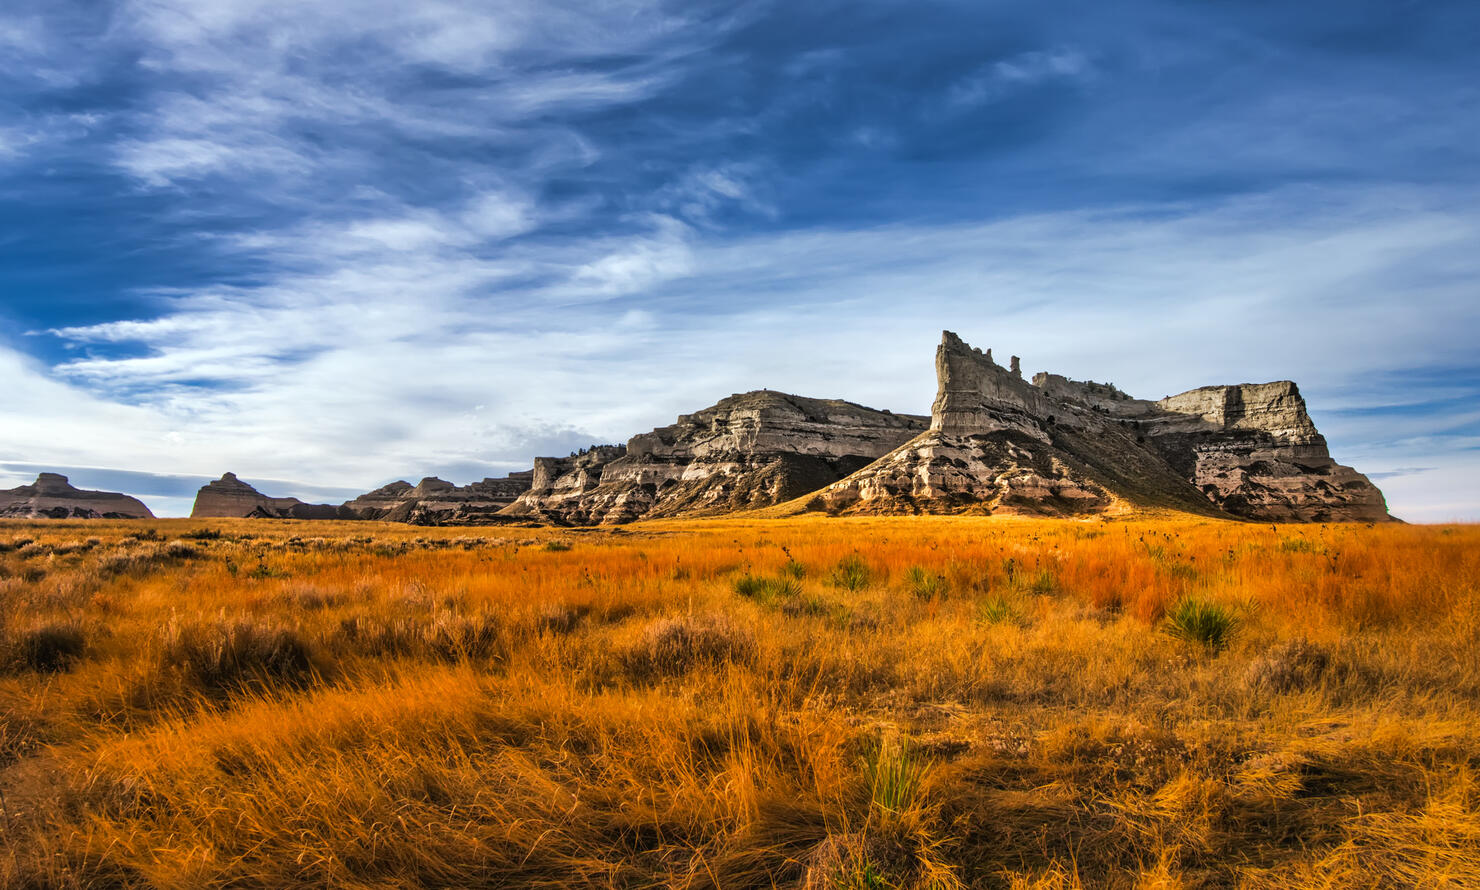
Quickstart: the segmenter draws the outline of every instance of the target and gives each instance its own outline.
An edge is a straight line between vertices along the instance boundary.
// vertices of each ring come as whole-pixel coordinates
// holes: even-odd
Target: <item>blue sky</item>
[[[531,457],[629,437],[734,392],[764,387],[924,413],[933,394],[932,353],[942,327],[1041,369],[1106,381],[1151,399],[1209,383],[1297,379],[1337,458],[1375,476],[1396,515],[1422,521],[1480,518],[1480,6],[1471,2],[775,3],[344,2],[8,0],[0,19],[0,487],[55,467],[85,486],[124,488],[166,514],[187,511],[193,487],[229,469],[272,492],[325,500],[432,473],[460,482],[530,466]]]

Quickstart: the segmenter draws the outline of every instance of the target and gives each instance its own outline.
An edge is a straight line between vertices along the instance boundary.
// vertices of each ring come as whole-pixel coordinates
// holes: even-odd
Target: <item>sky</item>
[[[646,2],[303,0],[7,0],[0,8],[0,488],[55,469],[79,485],[134,493],[162,515],[184,515],[199,484],[231,470],[269,494],[335,502],[393,480],[435,475],[460,483],[530,467],[532,458],[625,439],[737,392],[766,388],[924,414],[934,393],[933,351],[943,328],[1037,370],[1106,381],[1147,399],[1215,383],[1296,379],[1336,459],[1371,475],[1396,515],[1411,521],[1480,521],[1480,60],[1480,5],[1468,0],[1265,2]]]

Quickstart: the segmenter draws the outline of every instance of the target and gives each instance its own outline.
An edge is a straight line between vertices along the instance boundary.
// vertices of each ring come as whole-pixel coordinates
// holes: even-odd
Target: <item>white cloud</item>
[[[976,105],[1000,100],[1022,88],[1046,82],[1082,80],[1093,76],[1093,66],[1089,57],[1077,48],[1062,47],[1046,51],[1029,51],[991,63],[952,85],[947,94],[949,103],[962,106]]]

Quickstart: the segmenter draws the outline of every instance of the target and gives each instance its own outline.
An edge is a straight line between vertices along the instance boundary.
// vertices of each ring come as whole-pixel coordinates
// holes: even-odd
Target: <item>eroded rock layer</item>
[[[1158,402],[1135,399],[1108,384],[1073,381],[1058,375],[1038,374],[1031,383],[1022,378],[1016,356],[1007,369],[947,331],[937,352],[938,393],[933,405],[930,429],[853,475],[820,491],[808,504],[834,512],[994,512],[1071,515],[1147,506],[1278,521],[1372,521],[1389,519],[1381,493],[1364,476],[1333,461],[1293,382],[1199,388]]]
[[[532,488],[505,511],[505,515],[568,524],[616,523],[642,518],[709,515],[773,505],[816,490],[863,467],[926,428],[926,418],[871,409],[846,401],[806,398],[766,390],[734,395],[703,411],[679,416],[677,423],[633,437],[625,446],[603,446],[566,458],[536,458]]]
[[[42,472],[34,483],[7,490],[0,490],[0,518],[41,519],[133,519],[154,518],[152,512],[140,501],[126,494],[76,489],[70,483],[65,475]]]
[[[404,481],[398,481],[346,502],[340,509],[344,518],[407,522],[425,525],[467,525],[500,523],[506,521],[497,514],[530,488],[533,471],[511,473],[503,479],[489,478],[461,487],[435,477],[423,478],[415,487]]]
[[[533,473],[527,471],[499,479],[489,478],[462,487],[435,477],[427,477],[414,486],[404,481],[397,481],[339,505],[304,503],[295,497],[267,497],[231,473],[199,489],[191,516],[195,518],[228,517],[249,518],[379,520],[431,525],[454,524],[465,525],[506,522],[496,514],[529,488]]]
[[[266,518],[333,519],[339,517],[339,509],[333,505],[305,503],[294,497],[271,497],[264,495],[228,471],[220,479],[207,484],[198,491],[191,513],[191,518],[243,518],[247,517]]]

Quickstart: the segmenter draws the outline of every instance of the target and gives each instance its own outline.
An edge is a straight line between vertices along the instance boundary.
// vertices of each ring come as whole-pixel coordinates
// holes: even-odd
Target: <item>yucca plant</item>
[[[1166,631],[1180,639],[1201,644],[1211,650],[1218,651],[1225,648],[1237,629],[1239,621],[1233,610],[1226,606],[1189,596],[1181,599],[1170,609],[1166,617]]]
[[[912,749],[906,739],[901,738],[891,745],[881,740],[865,753],[863,760],[864,771],[869,783],[871,804],[886,817],[896,816],[910,809],[919,799],[923,783],[931,768],[930,761]]]
[[[842,559],[834,568],[831,573],[830,580],[833,586],[851,591],[857,591],[866,588],[872,582],[872,570],[857,554]]]
[[[785,577],[776,578],[760,576],[753,576],[748,574],[733,579],[731,585],[734,592],[743,597],[764,602],[780,599],[787,599],[799,596],[801,592],[801,584],[793,578]]]
[[[1004,597],[999,595],[983,600],[979,607],[979,616],[982,621],[989,624],[999,624],[1013,619],[1016,615],[1012,606]]]
[[[949,584],[944,576],[930,571],[920,566],[911,566],[906,573],[906,584],[911,593],[919,599],[931,599],[945,595],[949,589]]]

